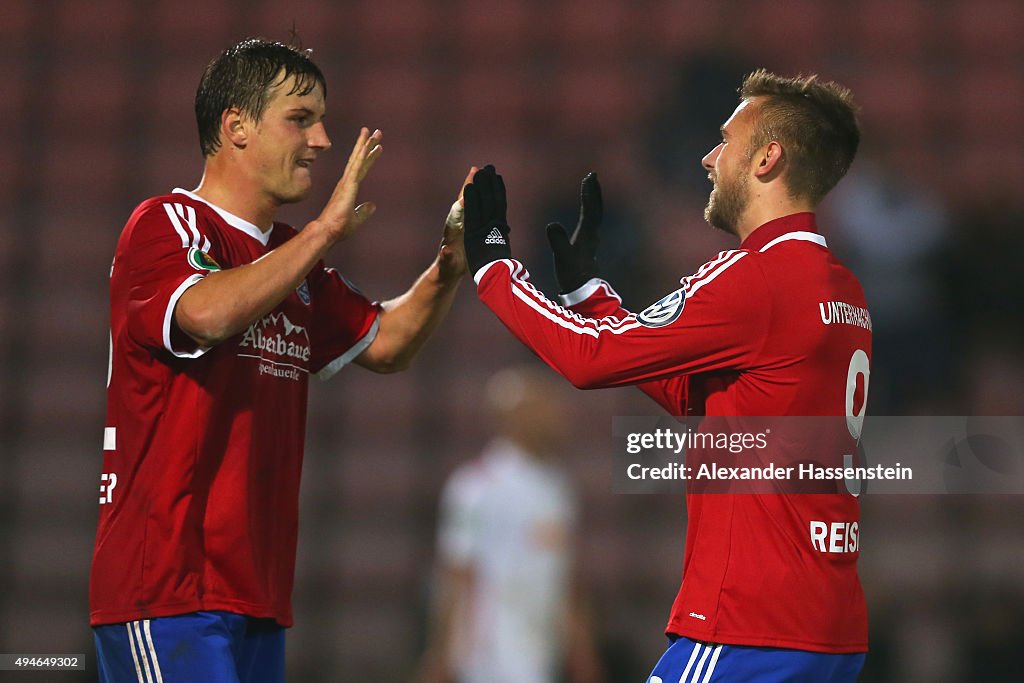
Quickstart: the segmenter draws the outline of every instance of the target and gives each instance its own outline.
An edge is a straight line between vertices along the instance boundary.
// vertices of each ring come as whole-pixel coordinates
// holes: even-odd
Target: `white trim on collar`
[[[274,227],[265,232],[255,225],[213,204],[192,192],[181,188],[175,188],[171,193],[176,193],[183,194],[193,199],[201,202],[212,208],[226,222],[233,227],[247,234],[257,240],[266,247],[268,243]]]
[[[773,246],[781,242],[791,240],[796,240],[813,242],[823,247],[827,248],[827,244],[825,238],[821,235],[813,232],[805,231],[797,231],[784,234],[772,240],[759,249],[759,252],[764,252]]]

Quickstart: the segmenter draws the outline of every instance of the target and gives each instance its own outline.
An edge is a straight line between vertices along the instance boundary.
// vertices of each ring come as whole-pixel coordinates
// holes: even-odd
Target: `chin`
[[[307,187],[294,189],[286,193],[279,193],[276,198],[280,204],[286,204],[297,203],[305,199],[309,194],[311,190],[311,186],[307,186]]]
[[[723,217],[714,205],[710,204],[706,208],[704,214],[705,221],[713,228],[732,235],[737,235],[734,224]]]

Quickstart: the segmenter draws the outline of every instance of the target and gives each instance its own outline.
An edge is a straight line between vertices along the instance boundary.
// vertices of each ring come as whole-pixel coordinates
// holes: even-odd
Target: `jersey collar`
[[[175,188],[171,193],[176,193],[183,194],[210,207],[227,223],[231,226],[243,232],[257,240],[264,246],[268,245],[273,229],[273,225],[268,231],[264,232],[257,226],[211,203],[194,193],[190,191],[180,188]]]
[[[826,239],[818,232],[814,212],[801,212],[772,220],[755,229],[741,244],[741,248],[752,251],[764,251],[781,242],[789,240],[797,240],[813,242],[827,248]]]

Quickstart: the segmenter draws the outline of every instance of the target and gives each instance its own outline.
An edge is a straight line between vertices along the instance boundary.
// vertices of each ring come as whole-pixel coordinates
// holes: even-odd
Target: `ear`
[[[241,149],[246,147],[250,132],[247,120],[237,108],[229,108],[222,113],[221,120],[220,132],[223,143]]]
[[[782,166],[783,149],[777,141],[772,141],[759,150],[755,157],[756,165],[754,171],[755,177],[765,179],[774,173],[781,172]]]

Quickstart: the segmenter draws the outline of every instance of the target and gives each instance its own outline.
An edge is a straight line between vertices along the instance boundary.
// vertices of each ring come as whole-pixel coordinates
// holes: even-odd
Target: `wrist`
[[[571,307],[584,301],[593,295],[602,285],[606,285],[605,281],[597,277],[591,277],[576,288],[566,291],[560,292],[560,299],[562,304],[567,307]]]
[[[302,239],[306,240],[310,247],[321,254],[325,253],[335,242],[339,241],[339,237],[332,230],[329,225],[323,222],[318,219],[314,219],[306,224],[299,234]]]
[[[459,267],[455,267],[446,262],[446,255],[440,252],[433,262],[424,274],[424,279],[439,290],[445,290],[457,287],[460,282],[467,271],[465,265]]]
[[[555,273],[560,294],[566,294],[577,290],[592,280],[599,277],[597,265],[593,258],[584,259],[563,257],[559,259],[556,253],[555,268]]]

